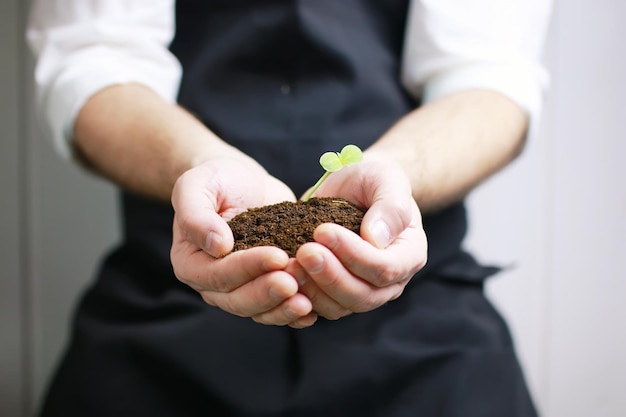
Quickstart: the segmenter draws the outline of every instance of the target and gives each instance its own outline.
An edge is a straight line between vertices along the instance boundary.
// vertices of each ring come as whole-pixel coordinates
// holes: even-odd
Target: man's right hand
[[[233,237],[227,221],[245,209],[287,201],[296,201],[293,192],[283,183],[270,175],[254,161],[244,157],[223,157],[211,159],[181,175],[174,187],[172,194],[172,204],[175,211],[171,260],[177,278],[199,292],[205,302],[235,315],[249,317],[260,323],[298,327],[306,327],[313,324],[317,317],[312,311],[312,305],[308,298],[298,292],[298,284],[293,276],[285,271],[290,259],[283,250],[273,247],[260,247],[229,253],[233,246]]]

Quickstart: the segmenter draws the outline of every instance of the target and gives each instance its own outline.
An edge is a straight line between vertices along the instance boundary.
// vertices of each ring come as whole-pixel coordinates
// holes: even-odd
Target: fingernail
[[[215,257],[220,256],[219,247],[222,242],[222,236],[214,232],[208,232],[205,243],[205,248],[206,252]]]
[[[301,260],[302,267],[310,274],[314,274],[318,273],[322,271],[324,267],[324,260],[322,256],[318,253],[314,253],[307,256]]]
[[[374,223],[370,229],[372,237],[374,241],[374,245],[381,249],[386,247],[390,243],[391,237],[391,233],[389,227],[383,220],[379,220]]]
[[[308,279],[305,273],[303,272],[299,274],[294,275],[296,276],[295,277],[299,287],[300,288],[304,287],[307,283]]]

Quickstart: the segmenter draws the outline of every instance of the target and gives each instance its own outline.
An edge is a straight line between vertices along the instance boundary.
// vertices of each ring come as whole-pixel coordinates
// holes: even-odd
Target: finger
[[[319,316],[315,313],[313,312],[291,323],[289,323],[289,326],[295,329],[302,329],[313,326],[316,322]]]
[[[172,198],[172,204],[175,211],[174,227],[181,231],[182,238],[192,243],[214,257],[219,257],[231,251],[234,243],[232,233],[226,222],[218,213],[219,209],[216,190],[212,192],[210,188],[206,183],[206,179],[196,174],[192,175],[183,174],[178,180],[174,188]],[[202,189],[202,193],[197,192]]]
[[[230,292],[201,291],[201,295],[206,302],[211,305],[216,306],[223,310],[242,317],[252,317],[270,311],[298,292],[298,285],[294,278],[289,274],[282,271],[274,271],[269,273],[262,275]],[[284,319],[286,324],[309,312],[300,313],[300,310],[296,310],[293,315]]]
[[[345,308],[353,312],[363,312],[372,310],[384,304],[391,299],[399,297],[408,280],[398,282],[381,288],[374,286],[349,272],[326,246],[315,243],[309,243],[302,246],[298,252],[296,258],[311,278],[323,292]]]
[[[395,165],[374,160],[370,160],[344,169],[336,173],[327,180],[318,191],[318,195],[335,195],[354,202],[359,206],[368,208],[363,219],[360,233],[363,238],[378,248],[385,248],[408,226],[417,214],[417,219],[421,224],[421,216],[412,197],[411,186],[404,172]]]
[[[301,324],[305,324],[309,322],[313,319],[312,310],[312,306],[308,298],[301,294],[295,294],[276,307],[268,311],[252,316],[252,319],[257,322],[262,324],[281,325],[287,325],[293,323],[300,323],[300,320],[304,320]],[[303,319],[306,317],[310,317],[307,319]]]
[[[177,239],[175,234],[175,242],[172,246],[171,255],[171,261],[177,278],[198,291],[207,290],[221,292],[229,292],[250,281],[266,273],[285,268],[289,261],[289,256],[280,248],[265,246],[234,252],[222,258],[217,259],[198,249],[192,244],[183,240]]]
[[[314,280],[309,277],[307,273],[299,263],[294,259],[290,259],[290,263],[285,270],[295,277],[299,285],[299,292],[305,295],[310,301],[313,307],[313,311],[319,315],[329,320],[335,320],[348,315],[352,312],[341,305],[321,290]]]
[[[376,287],[385,287],[405,280],[411,277],[426,264],[427,248],[425,235],[423,229],[418,225],[408,227],[385,249],[378,249],[362,239],[357,235],[337,225],[331,224],[322,224],[314,231],[314,240],[331,250],[341,263],[351,274],[364,280]]]
[[[421,223],[421,216],[415,202],[412,197],[410,186],[401,172],[395,174],[388,169],[383,176],[378,176],[371,179],[372,184],[365,186],[372,193],[368,197],[368,209],[364,216],[361,227],[361,236],[377,248],[384,249],[409,226],[412,221],[417,221]]]

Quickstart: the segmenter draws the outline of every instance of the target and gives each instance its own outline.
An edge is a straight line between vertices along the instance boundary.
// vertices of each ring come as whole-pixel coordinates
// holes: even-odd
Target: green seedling
[[[362,151],[357,145],[347,145],[339,152],[327,152],[322,155],[319,160],[320,164],[326,171],[303,199],[304,202],[308,201],[319,187],[331,173],[341,170],[345,166],[351,165],[360,162],[362,159]]]

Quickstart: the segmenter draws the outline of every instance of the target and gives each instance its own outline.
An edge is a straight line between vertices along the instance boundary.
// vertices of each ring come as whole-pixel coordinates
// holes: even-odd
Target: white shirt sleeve
[[[148,86],[170,102],[176,101],[181,74],[180,64],[167,48],[174,35],[175,0],[33,0],[27,30],[27,39],[36,59],[35,74],[37,107],[44,120],[47,132],[53,138],[55,146],[62,155],[70,158],[74,121],[79,111],[90,96],[107,86],[130,82],[138,82]]]
[[[412,0],[408,17],[402,73],[402,81],[409,91],[426,102],[456,91],[473,88],[485,88],[502,93],[518,104],[530,117],[532,131],[541,113],[543,94],[548,82],[547,72],[541,63],[543,44],[550,18],[552,4],[551,0]]]

